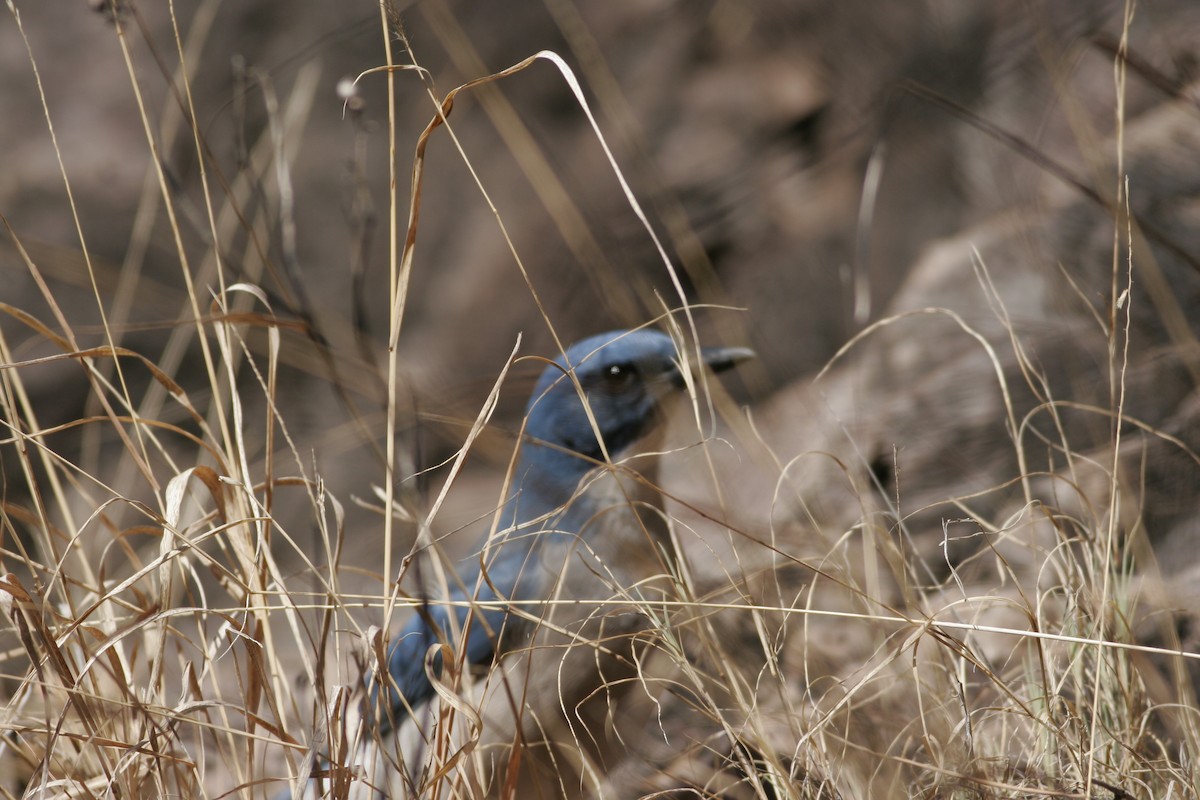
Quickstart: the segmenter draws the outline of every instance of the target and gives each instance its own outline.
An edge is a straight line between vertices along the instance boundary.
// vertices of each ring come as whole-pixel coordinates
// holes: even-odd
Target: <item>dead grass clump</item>
[[[214,146],[191,89],[217,4],[202,3],[185,31],[169,7],[162,41],[135,4],[121,4],[108,23],[134,98],[148,171],[134,236],[119,269],[93,253],[72,190],[76,179],[55,135],[59,105],[36,78],[47,57],[30,44],[16,2],[9,9],[23,41],[78,246],[65,256],[6,226],[6,245],[34,292],[0,308],[0,410],[4,479],[0,508],[0,795],[7,797],[365,795],[791,798],[1197,798],[1196,625],[1187,572],[1159,562],[1194,545],[1194,486],[1177,508],[1158,502],[1163,488],[1195,466],[1196,406],[1188,309],[1171,307],[1171,262],[1139,286],[1150,252],[1186,260],[1150,227],[1127,176],[1162,174],[1162,141],[1185,150],[1194,115],[1181,91],[1162,113],[1103,142],[1123,181],[1109,194],[1046,191],[1044,213],[1006,216],[939,244],[915,265],[889,316],[863,329],[817,374],[747,414],[713,382],[697,382],[657,457],[674,552],[654,580],[590,599],[610,638],[516,653],[492,671],[457,670],[448,645],[433,738],[424,742],[385,737],[361,713],[396,619],[443,595],[463,548],[451,533],[475,534],[491,520],[512,441],[490,428],[519,366],[519,339],[477,410],[426,402],[401,349],[417,311],[409,308],[424,199],[444,188],[429,159],[431,144],[454,148],[496,218],[526,292],[559,349],[565,344],[465,142],[450,123],[455,103],[478,102],[500,129],[584,261],[603,255],[496,84],[524,79],[531,64],[553,65],[657,254],[671,298],[617,286],[638,314],[694,344],[700,311],[620,169],[566,60],[548,51],[440,94],[386,3],[379,20],[386,62],[339,86],[359,149],[381,132],[364,119],[364,84],[386,84],[389,199],[376,218],[360,149],[352,166],[349,222],[356,307],[345,319],[304,288],[291,177],[320,85],[316,68],[302,68],[282,93],[267,72],[241,68],[232,112],[242,137],[232,161]],[[522,657],[557,677],[601,649],[623,668],[606,683],[536,719],[514,700],[503,726],[486,714]],[[369,334],[367,260],[376,226],[389,244],[386,332]],[[396,110],[398,81],[418,83],[431,101],[424,130],[405,130]],[[1103,275],[1018,269],[1028,249],[1103,265]],[[438,5],[423,12],[466,65],[477,64],[453,17]],[[199,179],[184,188],[163,154],[184,150]],[[168,95],[160,111],[145,100],[151,66]],[[148,252],[179,267],[177,275],[151,274]],[[480,451],[501,456],[491,473],[471,472]],[[57,393],[70,398],[48,415],[40,403]],[[1114,57],[1121,95],[1128,53]]]

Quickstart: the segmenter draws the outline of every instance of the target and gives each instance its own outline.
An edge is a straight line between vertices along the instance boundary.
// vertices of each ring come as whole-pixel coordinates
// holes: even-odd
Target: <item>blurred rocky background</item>
[[[758,402],[817,369],[852,335],[888,313],[918,263],[940,248],[963,263],[908,289],[904,305],[963,305],[969,321],[995,318],[968,272],[970,246],[1002,238],[1011,256],[992,266],[993,278],[1035,303],[1051,325],[1086,308],[1109,317],[1111,208],[1117,205],[1117,119],[1139,135],[1130,191],[1145,245],[1164,270],[1156,298],[1132,303],[1148,320],[1134,342],[1191,345],[1197,257],[1189,211],[1196,177],[1189,142],[1199,12],[1191,3],[1145,2],[1132,17],[1120,116],[1113,67],[1122,34],[1122,3],[920,3],[884,8],[870,2],[686,3],[636,1],[597,5],[416,2],[396,9],[414,55],[439,93],[549,48],[573,65],[618,161],[675,261],[688,301],[743,308],[700,312],[702,337],[750,344],[761,356],[736,396]],[[352,111],[344,110],[337,83],[384,62],[378,9],[368,4],[183,2],[174,6],[211,187],[220,208],[237,178],[241,216],[219,244],[226,279],[261,283],[278,314],[298,324],[285,333],[282,414],[336,492],[359,492],[380,473],[369,446],[342,424],[350,415],[330,385],[343,383],[379,447],[387,318],[387,110],[385,78],[377,73],[360,80]],[[438,419],[471,420],[520,333],[523,354],[546,354],[553,346],[530,286],[563,340],[646,321],[680,300],[565,82],[548,62],[460,98],[450,121],[530,276],[526,285],[491,210],[443,129],[429,145],[410,298],[400,339],[401,391],[415,409],[403,432],[420,465],[439,463],[464,432]],[[81,3],[19,5],[97,284],[119,342],[159,362],[173,333],[182,386],[198,366],[195,343],[176,321],[190,315],[171,227],[163,210],[122,48],[111,19]],[[3,69],[0,208],[76,328],[100,342],[100,316],[24,41],[10,17],[1,28]],[[130,2],[119,11],[125,44],[158,146],[202,303],[216,284],[197,151],[180,108],[177,55],[167,6]],[[415,139],[434,111],[416,72],[395,75],[401,226]],[[27,372],[46,425],[83,415],[82,376],[70,363]],[[7,236],[1,255],[6,302],[47,318],[45,303]],[[283,242],[269,114],[285,131],[295,249]],[[525,396],[520,387],[505,393],[499,424],[511,430]],[[46,346],[3,319],[23,357]],[[1170,106],[1183,118],[1172,129],[1146,122]],[[914,345],[945,365],[940,336]],[[1036,237],[1019,220],[1057,215]],[[920,390],[900,376],[890,395]],[[1175,298],[1174,314],[1152,306]],[[1183,372],[1175,399],[1193,383]]]

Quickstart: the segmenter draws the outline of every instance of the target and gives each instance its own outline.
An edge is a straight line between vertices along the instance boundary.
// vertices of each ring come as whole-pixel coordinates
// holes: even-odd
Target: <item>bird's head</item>
[[[533,441],[523,446],[523,461],[554,473],[536,477],[574,486],[574,482],[593,465],[588,459],[601,460],[603,452],[597,437],[598,432],[610,456],[615,456],[644,435],[654,425],[664,399],[685,386],[675,342],[663,332],[648,329],[602,333],[577,342],[545,369],[531,397],[527,410],[526,432]],[[701,354],[706,367],[718,372],[754,355],[744,348],[703,348]],[[569,375],[572,370],[578,382],[579,389]]]

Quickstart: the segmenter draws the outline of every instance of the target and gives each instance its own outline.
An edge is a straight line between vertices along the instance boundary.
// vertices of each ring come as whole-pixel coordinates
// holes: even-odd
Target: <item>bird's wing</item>
[[[487,581],[480,580],[478,567],[463,574],[463,587],[476,593],[471,602],[460,587],[452,587],[447,604],[433,601],[421,607],[390,645],[388,659],[388,669],[400,695],[390,694],[392,712],[400,717],[406,715],[405,703],[415,711],[435,694],[425,667],[426,654],[433,645],[443,641],[454,644],[457,636],[466,631],[465,662],[471,665],[489,664],[494,660],[501,637],[510,638],[512,628],[520,625],[519,619],[511,618],[507,604],[510,599],[527,599],[536,595],[535,576],[526,573],[530,548],[510,546],[499,549],[487,568]],[[441,653],[433,656],[435,675],[442,669]]]

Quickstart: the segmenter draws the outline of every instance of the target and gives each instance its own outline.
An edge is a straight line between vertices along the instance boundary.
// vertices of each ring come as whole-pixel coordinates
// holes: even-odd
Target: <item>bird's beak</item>
[[[755,358],[756,354],[752,349],[741,347],[703,347],[700,352],[705,365],[715,373],[720,373],[742,362]]]
[[[704,365],[715,373],[723,372],[742,362],[755,358],[757,354],[751,349],[739,347],[701,347],[701,357]],[[670,373],[670,382],[680,389],[685,386],[684,378],[677,365]]]

